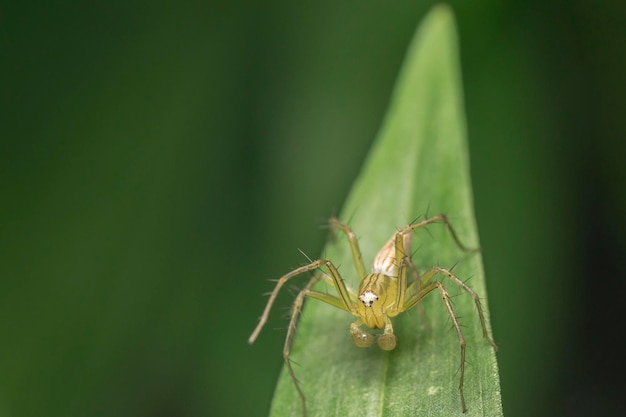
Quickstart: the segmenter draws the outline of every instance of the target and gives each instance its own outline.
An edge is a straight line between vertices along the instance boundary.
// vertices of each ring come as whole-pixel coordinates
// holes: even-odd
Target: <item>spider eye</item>
[[[374,302],[378,300],[379,297],[374,293],[373,292],[368,290],[369,291],[364,291],[359,297],[360,301],[367,307],[371,307]]]

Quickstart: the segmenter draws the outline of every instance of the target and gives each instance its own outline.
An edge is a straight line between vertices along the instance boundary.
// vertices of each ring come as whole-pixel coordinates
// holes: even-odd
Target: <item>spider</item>
[[[431,292],[438,290],[458,336],[461,360],[459,371],[460,375],[459,389],[462,412],[467,411],[463,388],[464,382],[466,341],[454,311],[449,294],[442,282],[433,279],[437,274],[447,278],[471,296],[475,303],[484,336],[496,351],[498,347],[488,333],[479,295],[449,270],[435,265],[420,276],[410,258],[411,243],[413,231],[433,223],[444,223],[458,247],[465,251],[479,251],[467,247],[462,244],[448,219],[443,213],[408,225],[396,231],[374,258],[371,274],[366,272],[357,238],[352,229],[334,217],[329,219],[329,226],[344,233],[348,239],[356,272],[361,279],[358,292],[347,286],[334,264],[326,259],[317,259],[282,276],[278,281],[270,296],[259,322],[248,340],[250,344],[254,343],[267,321],[270,310],[280,290],[291,278],[307,272],[324,268],[328,271],[315,274],[298,294],[292,305],[283,355],[287,369],[301,400],[303,413],[306,417],[306,400],[289,359],[297,322],[305,297],[318,300],[349,313],[358,318],[350,326],[350,333],[356,346],[363,348],[370,347],[376,339],[379,347],[384,350],[393,350],[397,344],[390,319],[416,306]],[[337,296],[312,289],[321,279],[336,290]],[[374,330],[382,330],[382,334],[376,335],[362,329],[362,325]],[[412,282],[408,283],[407,270],[411,270]]]

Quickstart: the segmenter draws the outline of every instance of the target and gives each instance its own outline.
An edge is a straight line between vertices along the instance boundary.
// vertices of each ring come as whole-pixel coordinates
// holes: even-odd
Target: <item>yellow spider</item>
[[[459,388],[462,411],[467,411],[463,390],[464,378],[466,341],[453,309],[449,295],[443,283],[432,279],[439,274],[449,279],[472,297],[475,303],[484,336],[496,351],[497,347],[487,330],[483,310],[478,295],[448,269],[439,267],[432,267],[420,277],[410,258],[410,250],[413,231],[433,223],[441,222],[446,225],[456,244],[465,251],[473,251],[462,244],[446,216],[441,214],[408,225],[397,231],[376,255],[372,267],[372,274],[366,272],[357,238],[352,229],[335,218],[329,220],[330,227],[342,231],[348,238],[356,271],[361,280],[358,292],[347,286],[336,268],[331,261],[324,259],[315,260],[286,274],[280,278],[271,294],[258,324],[248,340],[250,344],[254,343],[267,320],[272,306],[280,290],[287,281],[296,276],[306,272],[324,268],[329,272],[316,273],[298,294],[292,306],[289,325],[283,351],[286,366],[302,402],[303,415],[306,416],[306,399],[290,363],[289,356],[297,322],[305,297],[313,298],[350,313],[358,319],[350,325],[350,333],[356,346],[364,348],[371,346],[376,338],[380,348],[384,350],[393,350],[397,344],[390,319],[416,306],[425,297],[434,290],[438,290],[458,336],[461,351],[460,378]],[[312,289],[321,279],[336,290],[337,296]],[[370,329],[380,329],[383,333],[377,336],[362,329],[363,324]],[[407,282],[407,272],[410,268],[412,275],[412,282]]]

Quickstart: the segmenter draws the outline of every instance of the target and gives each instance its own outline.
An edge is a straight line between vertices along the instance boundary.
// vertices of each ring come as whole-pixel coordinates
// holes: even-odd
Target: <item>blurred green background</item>
[[[280,367],[285,318],[277,311],[254,347],[245,343],[262,309],[271,280],[304,261],[298,250],[318,254],[327,235],[320,225],[339,209],[379,128],[403,55],[414,30],[433,2],[399,1],[233,1],[101,1],[3,2],[0,6],[1,184],[0,227],[0,416],[265,416]],[[624,175],[626,94],[626,3],[618,1],[452,1],[459,28],[475,202],[487,274],[491,318],[499,351],[504,408],[506,416],[611,416],[626,412],[625,356],[618,339],[626,330],[622,308],[626,287],[622,269],[625,231]],[[278,302],[287,309],[290,297],[287,292]]]

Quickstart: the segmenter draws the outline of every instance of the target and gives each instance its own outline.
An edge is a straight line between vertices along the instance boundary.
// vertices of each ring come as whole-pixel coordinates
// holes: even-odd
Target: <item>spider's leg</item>
[[[417,269],[413,263],[410,257],[406,257],[406,261],[407,267],[411,273],[412,281],[407,284],[407,294],[405,295],[405,299],[409,298],[415,294],[419,293],[420,290],[425,283],[422,282],[420,275]],[[418,299],[416,303],[419,315],[425,330],[429,330],[430,326],[425,312],[423,304],[421,299]]]
[[[411,290],[406,299],[404,306],[401,311],[406,311],[413,307],[429,293],[434,289],[433,283],[428,284],[428,282],[438,274],[440,274],[449,279],[461,288],[472,297],[476,306],[482,330],[483,336],[488,341],[495,351],[497,351],[498,347],[490,336],[487,327],[483,309],[478,294],[448,269],[440,267],[434,267],[422,274],[422,278],[419,289],[415,294]]]
[[[407,299],[403,311],[406,311],[414,306],[427,295],[437,288],[440,291],[443,302],[450,317],[458,337],[461,350],[460,377],[459,389],[463,413],[467,411],[464,395],[463,387],[464,383],[465,359],[465,355],[466,341],[456,316],[454,312],[449,294],[441,282],[437,281],[428,283],[422,281],[423,284],[418,293],[410,295]],[[429,279],[437,273],[431,269],[424,275],[426,276],[430,275]]]
[[[483,336],[491,345],[496,352],[498,347],[490,336],[486,326],[486,322],[480,298],[476,292],[455,275],[448,269],[439,267],[434,267],[426,274],[440,274],[449,279],[461,288],[472,297],[476,306],[482,330]]]
[[[348,238],[351,250],[353,260],[357,276],[361,279],[366,276],[366,271],[358,242],[358,239],[355,234],[350,227],[342,223],[337,219],[337,218],[333,217],[329,219],[329,224],[331,228],[336,228],[342,231]]]
[[[434,281],[430,282],[436,275],[440,274],[449,279],[469,294],[473,299],[476,305],[484,337],[485,337],[496,351],[498,347],[488,333],[482,307],[480,300],[476,292],[469,287],[449,270],[441,267],[434,267],[423,274],[419,290],[416,292],[411,291],[407,297],[402,311],[405,311],[413,307],[423,299],[427,295],[435,289],[439,290],[443,302],[450,317],[458,337],[461,350],[460,377],[459,389],[463,411],[466,412],[466,406],[463,389],[465,365],[465,353],[466,341],[453,308],[450,297],[446,289],[442,283],[438,281]]]
[[[420,228],[421,228],[433,223],[444,223],[452,236],[455,242],[459,248],[465,251],[471,252],[476,251],[480,251],[480,248],[473,248],[465,246],[460,240],[455,230],[452,226],[450,222],[445,214],[441,214],[425,219],[421,221],[410,224],[401,229],[400,229],[399,233],[404,234],[409,234]]]
[[[410,258],[411,252],[412,235],[417,229],[425,227],[433,223],[444,223],[458,247],[465,251],[477,251],[481,249],[469,248],[463,244],[445,214],[440,214],[405,226],[397,231],[378,254],[374,262],[374,270],[387,268],[388,275],[395,276],[394,272],[398,271],[398,287],[397,302],[392,309],[396,315],[417,305],[420,315],[425,327],[429,328],[425,315],[421,300],[429,291],[423,292],[422,289],[437,272],[429,271],[425,277],[420,277],[413,263]],[[410,270],[413,277],[412,285],[407,285],[406,278],[402,276],[402,265]],[[484,321],[481,314],[481,322],[484,326]]]
[[[303,412],[303,416],[306,417],[306,402],[305,397],[294,371],[289,357],[296,329],[296,323],[301,311],[305,296],[307,296],[312,290],[312,287],[323,277],[319,274],[317,274],[311,278],[305,287],[299,292],[292,305],[288,329],[283,350],[283,356],[287,369],[296,389],[301,400]]]
[[[343,310],[351,312],[355,309],[352,302],[352,298],[345,299],[328,294],[316,291],[312,289],[321,279],[325,280],[330,279],[325,273],[319,273],[312,277],[304,288],[297,295],[292,305],[290,316],[290,320],[283,350],[283,357],[290,376],[295,386],[302,403],[303,411],[303,415],[306,417],[306,404],[305,397],[294,371],[290,359],[290,354],[296,330],[296,324],[301,311],[305,297],[310,297],[316,299]],[[332,278],[331,282],[341,296],[342,293],[349,294],[341,277],[331,262],[325,260],[327,269],[331,272]]]
[[[326,266],[330,272],[331,278],[324,274],[318,275],[311,280],[315,283],[321,279],[329,283],[335,287],[348,311],[353,312],[354,308],[351,300],[351,292],[346,286],[343,280],[339,274],[336,268],[330,261],[323,259],[318,259],[308,264],[298,268],[281,277],[277,283],[269,298],[259,322],[247,342],[251,344],[255,341],[263,327],[266,323],[272,306],[280,290],[288,280],[303,273],[310,271]]]
[[[323,264],[324,260],[317,260],[298,268],[281,277],[278,281],[268,300],[267,304],[259,321],[253,332],[249,338],[247,343],[251,344],[255,341],[263,327],[266,323],[272,306],[280,290],[287,281],[294,277],[309,271],[317,269]]]
[[[441,282],[436,281],[431,284],[438,288],[441,294],[443,301],[451,319],[458,336],[461,352],[461,360],[459,372],[460,374],[459,390],[462,408],[464,414],[467,410],[464,394],[464,387],[465,357],[466,341],[460,327],[459,323],[453,310],[450,297],[447,291]]]

